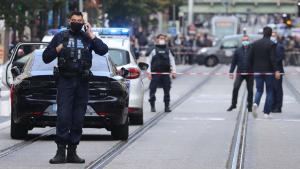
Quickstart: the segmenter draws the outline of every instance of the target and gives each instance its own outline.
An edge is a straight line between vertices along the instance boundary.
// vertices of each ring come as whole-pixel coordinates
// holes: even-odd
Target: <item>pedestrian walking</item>
[[[56,34],[46,49],[43,54],[43,61],[47,64],[58,58],[58,73],[54,73],[57,78],[57,113],[56,134],[57,154],[49,161],[51,164],[66,163],[64,162],[73,163],[83,163],[86,161],[79,157],[76,152],[77,145],[79,144],[82,134],[82,130],[84,118],[86,112],[89,94],[89,84],[88,80],[91,75],[90,69],[92,64],[92,49],[99,55],[105,55],[108,51],[108,46],[105,44],[92,33],[90,23],[84,23],[82,12],[73,12],[69,18],[70,29]],[[82,31],[82,26],[85,26],[86,32]],[[67,147],[67,156],[66,153],[66,145]]]
[[[284,70],[283,65],[283,61],[285,58],[285,51],[283,41],[284,43],[284,37],[280,37],[275,33],[273,33],[271,39],[276,45],[276,63],[281,74],[280,77],[280,79],[276,79],[274,80],[273,91],[273,100],[272,109],[272,113],[280,113],[282,112],[283,98],[283,88],[282,83]]]
[[[261,99],[264,89],[264,85],[266,85],[266,98],[264,108],[263,110],[265,118],[269,118],[272,110],[273,93],[274,73],[276,79],[280,79],[280,72],[277,66],[276,61],[275,50],[276,46],[270,39],[273,30],[269,27],[263,27],[263,38],[255,42],[251,45],[250,56],[250,63],[251,69],[255,74],[254,78],[256,83],[256,92],[252,111],[255,118],[257,117],[257,109],[260,104]]]
[[[232,101],[231,105],[227,110],[227,111],[231,111],[236,108],[238,96],[238,93],[241,85],[244,80],[246,81],[247,91],[248,91],[247,102],[247,107],[249,112],[252,112],[253,93],[253,89],[254,79],[252,74],[246,74],[244,75],[240,73],[249,73],[250,71],[249,59],[250,49],[250,44],[249,37],[246,35],[242,37],[242,46],[236,49],[232,61],[229,73],[230,73],[230,79],[234,79],[234,74],[233,74],[236,67],[237,67],[236,75],[233,88],[232,97]]]
[[[156,38],[156,43],[155,47],[150,54],[148,58],[148,62],[149,66],[148,71],[148,77],[150,81],[151,79],[150,86],[150,96],[149,100],[151,107],[151,111],[154,112],[156,111],[155,106],[156,97],[155,95],[156,91],[159,86],[162,86],[164,93],[165,112],[171,112],[171,110],[169,106],[170,100],[171,79],[169,74],[151,74],[152,72],[159,73],[171,73],[171,77],[174,78],[176,77],[176,67],[174,58],[172,53],[167,44],[167,36],[163,34],[159,34]]]

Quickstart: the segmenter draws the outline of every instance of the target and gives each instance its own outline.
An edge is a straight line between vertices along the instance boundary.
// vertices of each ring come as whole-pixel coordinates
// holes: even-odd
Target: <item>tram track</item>
[[[39,135],[28,140],[25,140],[13,145],[8,147],[1,150],[0,151],[0,159],[6,156],[24,148],[36,142],[52,135],[55,134],[55,128],[52,128],[40,134]],[[184,73],[189,71],[196,67],[195,66],[191,66],[181,71]],[[150,123],[156,119],[152,118],[151,119],[147,121],[144,125],[146,125]],[[11,125],[7,125],[2,128],[0,128],[0,130],[6,129]],[[133,133],[132,133],[131,137],[133,137],[133,135],[138,135],[134,133],[139,133],[136,131]],[[117,146],[121,146],[119,144],[123,143],[121,142],[119,142],[118,144],[113,147]],[[159,114],[162,115],[164,115],[164,113]],[[146,89],[145,92],[149,90],[147,89]],[[179,79],[181,76],[178,77],[178,78]],[[175,107],[170,107],[173,108]],[[137,130],[139,130],[138,128]]]
[[[121,141],[117,143],[117,144],[107,151],[100,156],[95,160],[85,167],[87,169],[99,169],[103,168],[107,165],[122,152],[139,138],[146,132],[154,126],[162,119],[169,114],[162,111],[160,111],[142,126],[134,131],[131,135],[130,133],[129,139],[126,141]],[[171,105],[171,109],[175,110],[174,109],[183,103],[190,97],[194,94],[194,91],[204,86],[211,78],[210,74],[208,77],[207,75],[203,80],[198,83],[181,97],[177,100]],[[212,74],[218,71],[222,66],[219,65],[210,72],[211,75]]]

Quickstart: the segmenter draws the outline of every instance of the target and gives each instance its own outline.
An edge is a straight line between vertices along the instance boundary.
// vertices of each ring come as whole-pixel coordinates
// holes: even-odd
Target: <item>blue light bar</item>
[[[92,28],[92,31],[98,33],[98,35],[103,36],[130,36],[130,29],[128,28]]]
[[[62,28],[60,29],[52,29],[48,30],[47,34],[50,35],[54,35],[62,31],[67,30],[67,28]]]

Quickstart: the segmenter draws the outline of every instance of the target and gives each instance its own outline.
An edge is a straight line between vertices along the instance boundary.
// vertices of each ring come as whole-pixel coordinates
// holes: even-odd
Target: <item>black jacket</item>
[[[278,68],[281,73],[284,73],[283,65],[283,61],[285,58],[285,52],[284,45],[282,43],[278,42],[277,41],[276,48],[276,61]]]
[[[275,56],[276,50],[276,45],[268,38],[265,37],[253,43],[250,52],[250,64],[251,70],[256,73],[272,73],[279,70],[277,65],[276,62],[276,54]]]
[[[52,62],[55,58],[59,56],[59,53],[57,53],[56,48],[59,45],[63,43],[63,32],[59,32],[61,33],[56,34],[43,53],[43,60],[45,63],[49,63]],[[88,42],[89,46],[89,50],[92,54],[92,50],[94,50],[96,54],[103,55],[105,55],[108,51],[108,46],[104,43],[99,38],[95,37],[93,40],[88,38],[86,34],[84,32],[80,32],[82,33],[73,36],[81,36],[81,38]]]
[[[250,72],[249,61],[250,47],[250,46],[246,47],[241,47],[237,49],[236,50],[232,59],[232,61],[230,69],[230,73],[233,73],[235,69],[236,65],[237,67],[237,73],[246,73]]]

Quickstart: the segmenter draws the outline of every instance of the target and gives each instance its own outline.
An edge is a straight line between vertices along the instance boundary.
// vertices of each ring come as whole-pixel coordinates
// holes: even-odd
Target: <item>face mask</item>
[[[159,40],[158,43],[160,45],[166,45],[166,41],[164,40]]]
[[[251,43],[248,41],[242,41],[242,45],[245,46],[247,46]]]
[[[84,24],[82,23],[72,22],[70,23],[71,29],[72,31],[76,33],[79,33],[81,30]]]
[[[272,42],[277,43],[277,39],[275,37],[271,37],[271,41],[274,41]]]

